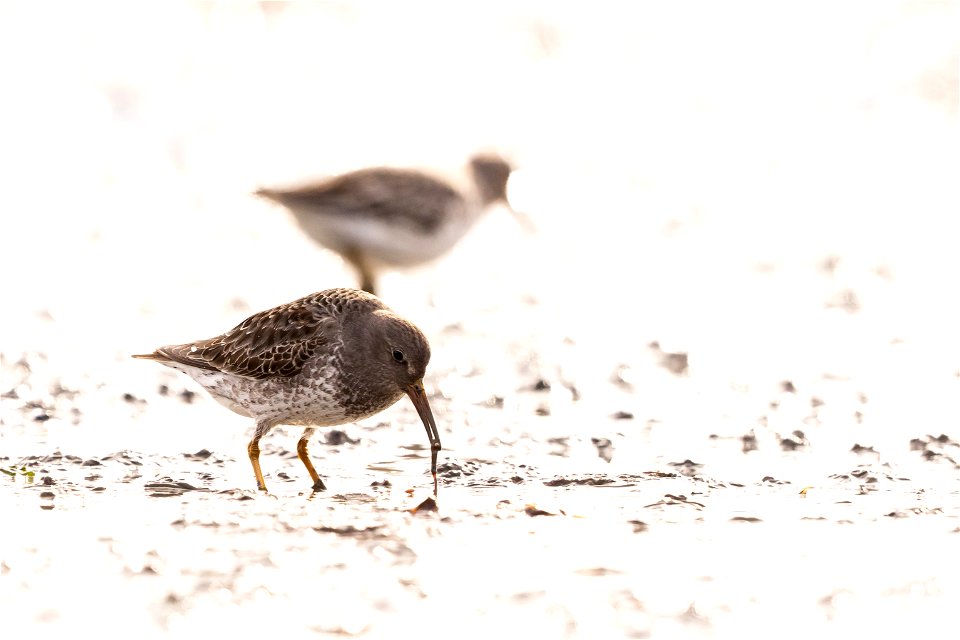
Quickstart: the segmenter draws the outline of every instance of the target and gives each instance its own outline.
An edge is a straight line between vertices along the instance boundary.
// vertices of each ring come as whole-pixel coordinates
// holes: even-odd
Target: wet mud
[[[572,397],[569,382],[523,379],[529,363],[517,364],[515,389],[496,402],[480,402],[453,412],[454,398],[436,392],[432,398],[449,448],[441,454],[439,496],[431,496],[427,451],[413,411],[395,410],[362,424],[318,432],[311,451],[329,490],[314,493],[292,447],[295,436],[280,429],[265,440],[262,459],[271,493],[256,492],[244,453],[243,434],[210,428],[211,447],[164,455],[142,450],[111,450],[100,443],[75,452],[49,447],[56,430],[96,430],[85,421],[85,397],[116,383],[89,382],[70,388],[51,374],[42,354],[3,354],[3,451],[0,495],[12,534],[1,556],[6,599],[36,624],[77,624],[105,606],[100,595],[67,607],[39,594],[79,585],[96,571],[98,590],[126,603],[122,616],[102,626],[109,634],[132,626],[158,636],[214,625],[237,632],[248,627],[339,636],[380,636],[398,629],[412,633],[426,619],[453,626],[462,615],[482,620],[485,631],[505,628],[482,612],[522,612],[561,635],[591,627],[630,637],[724,634],[730,612],[753,607],[757,597],[808,616],[807,629],[822,628],[854,598],[869,598],[863,572],[886,566],[884,549],[904,542],[925,552],[880,573],[890,592],[876,601],[900,601],[896,588],[943,580],[922,558],[930,554],[948,567],[960,527],[956,442],[946,434],[904,438],[895,463],[875,447],[850,440],[825,466],[812,439],[831,425],[807,419],[804,428],[781,432],[762,419],[746,433],[695,432],[683,440],[690,457],[659,455],[673,446],[670,421],[627,419],[612,406],[590,407],[592,428],[570,420],[566,410],[593,399]],[[130,426],[149,418],[151,409],[165,406],[187,424],[196,408],[216,405],[207,397],[165,382],[96,399],[126,409]],[[803,395],[791,384],[771,384],[770,412],[779,410],[783,395]],[[770,597],[769,588],[789,578],[793,586],[785,600]],[[697,373],[666,367],[662,376],[691,381]],[[809,417],[830,403],[806,400]],[[614,370],[605,383],[618,390],[623,384]],[[542,395],[555,388],[565,389],[559,400]],[[287,615],[266,624],[278,605]],[[566,409],[551,412],[551,399]]]

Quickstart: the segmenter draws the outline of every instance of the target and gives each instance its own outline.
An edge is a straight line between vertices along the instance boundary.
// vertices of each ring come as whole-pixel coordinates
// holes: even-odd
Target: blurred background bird
[[[366,168],[290,189],[260,188],[255,194],[285,206],[294,216],[302,230],[319,244],[338,253],[355,267],[360,277],[360,288],[375,294],[377,277],[384,269],[410,267],[426,263],[440,257],[453,247],[485,212],[495,205],[505,206],[529,229],[529,222],[512,208],[507,197],[507,186],[513,167],[500,155],[484,154],[471,156],[462,179],[450,179],[419,170],[387,167]]]

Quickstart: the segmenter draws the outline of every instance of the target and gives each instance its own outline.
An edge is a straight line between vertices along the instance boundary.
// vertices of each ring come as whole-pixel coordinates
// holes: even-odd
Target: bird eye
[[[402,351],[398,350],[394,350],[392,355],[393,355],[394,360],[398,362],[403,362],[404,360],[404,355]]]

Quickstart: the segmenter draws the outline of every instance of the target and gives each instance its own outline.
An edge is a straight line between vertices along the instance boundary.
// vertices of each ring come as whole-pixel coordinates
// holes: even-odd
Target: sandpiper
[[[256,194],[281,204],[292,212],[302,229],[319,244],[339,253],[359,271],[362,289],[375,294],[375,276],[380,270],[390,267],[409,267],[434,260],[452,248],[490,206],[500,202],[513,212],[507,199],[506,188],[512,169],[508,162],[496,155],[475,155],[468,163],[468,179],[464,187],[418,170],[381,167],[364,169],[333,177],[317,183],[289,189],[259,189]]]
[[[207,340],[161,347],[152,353],[132,357],[157,361],[187,374],[207,390],[221,404],[256,421],[256,429],[247,449],[259,490],[267,491],[259,463],[259,440],[278,424],[306,427],[297,445],[298,456],[312,478],[314,491],[326,489],[308,456],[308,441],[316,427],[331,426],[363,419],[386,409],[406,394],[412,401],[426,429],[431,448],[431,466],[435,495],[437,490],[437,457],[442,445],[423,385],[423,377],[431,355],[427,339],[415,325],[394,313],[375,296],[359,290],[342,288],[325,290],[255,314],[227,332]]]

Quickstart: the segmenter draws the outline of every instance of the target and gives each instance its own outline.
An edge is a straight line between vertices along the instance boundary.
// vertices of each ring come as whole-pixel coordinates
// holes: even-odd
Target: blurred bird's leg
[[[361,271],[361,288],[369,293],[376,295],[375,286],[374,281],[373,274],[366,270]]]
[[[375,284],[374,271],[367,262],[359,250],[353,250],[343,254],[346,258],[354,267],[357,270],[360,277],[360,288],[369,293],[376,295]]]

